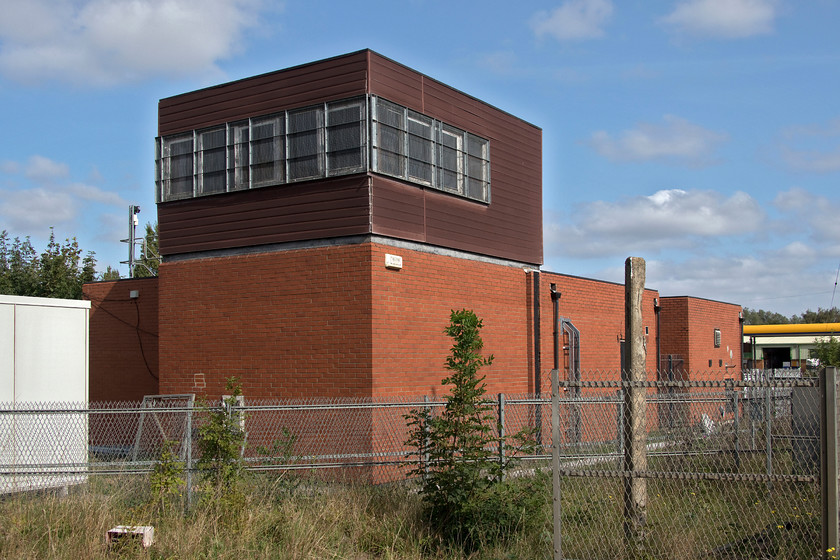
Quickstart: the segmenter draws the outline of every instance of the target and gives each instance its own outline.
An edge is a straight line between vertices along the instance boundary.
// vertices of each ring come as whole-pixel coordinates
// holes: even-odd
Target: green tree
[[[0,233],[0,293],[12,295],[35,295],[38,283],[38,265],[37,254],[28,236],[22,241],[17,237],[9,244],[8,232],[4,230]]]
[[[50,238],[45,251],[38,255],[28,236],[22,242],[19,237],[10,242],[8,232],[4,230],[0,235],[0,292],[13,295],[59,298],[80,299],[82,295],[82,285],[96,278],[95,268],[96,262],[93,251],[83,255],[76,238],[67,238],[63,244],[56,241],[54,231],[50,227]]]
[[[817,356],[820,361],[820,366],[831,366],[840,367],[840,340],[839,340],[833,336],[826,338],[817,339],[816,344],[816,350]]]
[[[217,499],[230,499],[235,502],[240,495],[239,483],[243,475],[242,447],[245,440],[245,434],[242,425],[243,418],[240,412],[235,411],[238,399],[242,394],[241,387],[236,378],[232,377],[226,380],[226,388],[232,394],[224,399],[220,408],[211,408],[206,403],[201,407],[207,416],[207,421],[199,427],[197,444],[200,454],[197,467],[202,474],[210,497]]]
[[[118,270],[114,269],[108,264],[106,271],[101,275],[101,280],[107,281],[108,280],[120,280],[121,276]]]
[[[408,444],[413,450],[410,455],[420,459],[412,474],[423,476],[422,497],[432,527],[448,540],[473,548],[482,542],[505,536],[498,534],[500,518],[523,519],[519,514],[509,514],[523,507],[522,500],[531,497],[529,493],[512,493],[503,481],[503,474],[513,463],[502,463],[491,449],[502,442],[493,427],[497,427],[492,402],[486,399],[485,375],[479,376],[479,369],[492,363],[493,356],[482,357],[483,342],[480,335],[483,322],[470,310],[452,311],[445,332],[453,341],[445,367],[450,373],[441,383],[452,386],[441,411],[435,415],[429,407],[413,411],[406,416],[410,429]],[[527,433],[521,432],[510,439],[521,442],[527,439]],[[506,526],[504,531],[513,531],[515,527]]]
[[[144,243],[140,258],[135,263],[134,277],[140,278],[145,277],[157,276],[160,261],[159,252],[159,229],[157,221],[154,225],[147,222],[145,228]]]
[[[791,317],[791,322],[796,323],[831,323],[840,322],[840,309],[834,307],[830,309],[819,307],[817,311],[807,310],[801,315],[795,315]]]
[[[744,307],[743,310],[744,324],[751,325],[787,324],[791,322],[789,318],[781,314],[774,312],[761,309],[757,310]]]

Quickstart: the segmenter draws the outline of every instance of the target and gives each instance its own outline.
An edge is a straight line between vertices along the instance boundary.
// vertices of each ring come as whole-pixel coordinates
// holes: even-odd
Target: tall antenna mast
[[[121,242],[128,244],[128,261],[121,261],[121,264],[127,264],[129,269],[129,278],[133,278],[135,274],[136,261],[134,248],[136,244],[145,245],[145,238],[139,239],[136,238],[136,228],[139,222],[137,215],[140,211],[140,207],[136,205],[129,205],[128,225],[129,235],[127,239],[122,239]]]

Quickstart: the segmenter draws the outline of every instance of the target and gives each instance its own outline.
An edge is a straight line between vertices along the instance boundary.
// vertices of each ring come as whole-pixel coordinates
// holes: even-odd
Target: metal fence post
[[[192,425],[193,407],[191,403],[187,413],[185,441],[186,449],[186,474],[187,496],[187,507],[189,510],[192,506],[193,498],[193,475],[192,452]]]
[[[430,445],[429,437],[429,428],[428,423],[424,422],[422,428],[424,434],[423,449],[421,456],[422,469],[424,474],[424,480],[428,478],[429,470],[429,443]],[[431,417],[431,407],[429,407],[429,396],[424,394],[424,407],[428,412],[428,416]]]
[[[840,515],[837,509],[840,504],[838,497],[838,477],[840,477],[840,462],[838,458],[838,417],[837,386],[838,380],[836,367],[826,367],[820,374],[820,381],[821,403],[820,409],[821,429],[821,452],[820,471],[821,493],[821,540],[823,557],[828,558],[835,556],[840,545]]]
[[[772,433],[772,426],[771,409],[772,411],[771,394],[773,388],[770,375],[768,374],[766,378],[767,385],[765,391],[765,416],[766,430],[765,428],[766,470],[768,476],[772,475]],[[767,483],[768,490],[772,490],[772,482]]]
[[[623,460],[624,446],[624,393],[622,389],[616,390],[616,398],[618,399],[616,416],[617,420],[617,432],[616,430],[617,438],[617,469],[619,469],[620,471]]]
[[[504,481],[505,471],[504,473],[505,461],[505,398],[503,393],[499,393],[497,398],[498,404],[498,434],[499,438],[498,443],[498,449],[501,477]]]
[[[561,515],[562,511],[561,504],[560,473],[560,453],[559,444],[560,440],[559,407],[559,370],[554,368],[551,372],[552,396],[552,421],[551,425],[552,433],[552,475],[553,497],[553,528],[554,560],[562,560],[562,549],[561,542],[562,538],[561,523]]]
[[[734,420],[733,418],[734,426],[734,443],[735,465],[736,469],[740,469],[740,446],[739,442],[740,420],[740,411],[739,392],[735,390],[733,384],[733,402]]]

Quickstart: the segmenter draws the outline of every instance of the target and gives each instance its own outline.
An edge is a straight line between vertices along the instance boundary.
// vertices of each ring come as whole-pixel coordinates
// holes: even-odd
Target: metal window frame
[[[172,135],[161,139],[161,174],[162,194],[166,201],[173,200],[182,200],[196,197],[196,131],[194,130],[189,132]],[[171,145],[181,142],[186,142],[188,139],[191,143],[191,148],[189,152],[192,159],[192,170],[190,175],[191,187],[191,193],[186,193],[173,195],[171,188],[172,182],[172,164]]]
[[[412,182],[436,188],[437,182],[437,153],[435,141],[435,137],[436,125],[439,121],[427,115],[406,108],[406,115],[405,119],[406,129],[405,145],[406,169],[406,179]],[[431,158],[430,162],[411,157],[410,142],[412,136],[428,141]],[[411,161],[415,161],[431,166],[431,179],[428,181],[423,178],[412,175],[410,169]],[[430,132],[428,138],[419,136],[410,132],[409,128],[409,120],[428,125]],[[428,119],[428,123],[424,122],[421,118]]]
[[[363,172],[368,169],[367,124],[369,117],[367,96],[364,96],[324,103],[323,135],[324,143],[324,160],[325,176],[330,177]],[[330,148],[329,142],[330,120],[330,110],[342,107],[360,107],[359,132],[359,144],[358,148],[361,156],[360,166],[350,167],[338,167],[334,169],[330,166],[329,154],[334,153]]]
[[[368,94],[257,116],[163,137],[156,138],[156,202],[164,202],[283,184],[287,184],[370,171],[394,177],[443,192],[489,204],[491,196],[491,175],[490,140],[373,94]],[[329,149],[330,111],[343,105],[360,107],[359,146],[362,163],[354,167],[331,167],[329,161]],[[293,113],[315,110],[319,123],[313,130],[317,133],[317,174],[291,178],[290,156],[293,134],[289,125]],[[275,119],[274,149],[276,153],[275,162],[282,158],[282,177],[256,182],[254,170],[254,126]],[[201,135],[224,128],[225,134],[225,187],[223,191],[204,192],[204,149],[200,142]],[[191,192],[172,195],[172,166],[171,145],[189,140],[191,144],[192,170],[191,179]],[[444,133],[456,138],[456,190],[445,188],[439,176],[444,170],[441,164],[442,149],[453,149],[443,144]],[[403,135],[399,153],[381,145],[380,125],[396,129]],[[411,156],[409,145],[413,136],[428,142],[431,149],[430,162]],[[470,156],[481,159],[484,179],[478,196],[471,192],[473,183],[478,179],[470,176],[469,168]],[[381,104],[387,104],[401,115],[400,125],[395,127],[379,119],[378,112]],[[380,152],[396,155],[401,164],[399,174],[382,170],[380,164]],[[431,166],[431,180],[413,175],[410,170],[412,161]],[[410,120],[430,127],[430,138],[410,133]],[[481,156],[471,155],[469,145],[472,140],[478,140],[483,148]],[[237,142],[237,131],[247,130],[247,141]],[[238,174],[247,167],[248,180],[239,182]],[[247,163],[237,164],[239,155],[247,156]],[[282,122],[282,134],[276,132]]]
[[[312,180],[326,177],[326,164],[325,115],[325,104],[320,104],[292,109],[285,111],[286,119],[285,134],[286,160],[286,172],[285,183],[289,184],[299,182]],[[291,178],[291,149],[292,143],[291,139],[293,135],[311,131],[315,131],[317,135],[317,148],[316,152],[317,160],[317,170],[316,174]],[[290,127],[291,115],[305,112],[315,110],[320,119],[315,128],[304,130],[306,131],[291,132]]]
[[[442,163],[438,167],[438,173],[443,173],[450,170],[443,167],[442,162],[443,158],[442,153],[443,149],[455,150],[455,155],[456,167],[455,171],[456,179],[456,186],[455,190],[445,187],[442,180],[438,182],[440,190],[466,197],[465,188],[465,145],[467,132],[457,127],[438,121],[439,124],[438,129],[438,140],[437,147],[439,159]],[[444,133],[457,139],[457,146],[453,148],[445,145],[443,139]]]
[[[193,189],[196,194],[193,196],[205,196],[224,193],[229,191],[228,176],[230,168],[228,157],[228,149],[230,145],[229,127],[228,122],[224,124],[200,129],[194,131],[194,185]],[[223,131],[225,136],[223,145],[219,147],[209,148],[212,150],[221,148],[224,152],[225,162],[223,171],[224,175],[224,189],[221,191],[215,191],[209,192],[205,191],[205,178],[206,172],[204,168],[204,156],[206,151],[203,139],[203,135]]]
[[[248,118],[249,139],[247,144],[248,148],[249,189],[268,187],[288,182],[288,130],[287,111]],[[272,142],[273,163],[282,161],[283,175],[279,180],[275,177],[267,180],[255,181],[255,165],[260,165],[267,162],[254,163],[254,146],[256,142],[265,141],[269,137],[254,138],[253,130],[254,126],[260,126],[271,123],[273,130],[271,138]],[[278,135],[278,128],[282,122],[282,132]],[[278,138],[282,139],[282,149],[279,142]]]

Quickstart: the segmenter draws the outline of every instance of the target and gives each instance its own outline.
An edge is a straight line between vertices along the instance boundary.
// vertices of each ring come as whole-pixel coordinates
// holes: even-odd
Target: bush
[[[833,336],[832,336],[827,339],[821,338],[816,341],[816,351],[820,367],[832,366],[840,366],[840,341]]]

